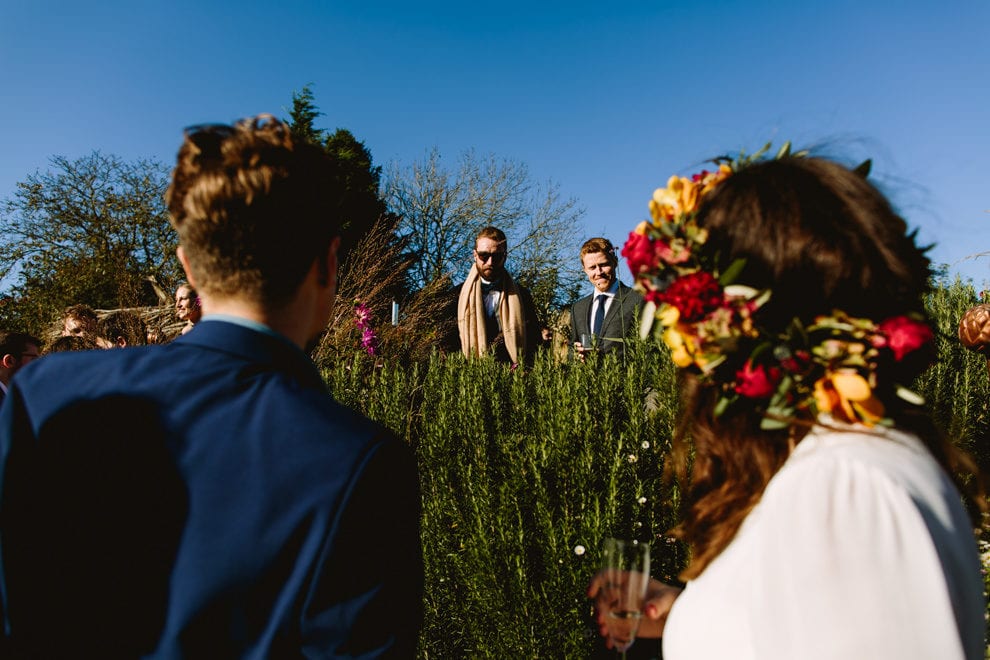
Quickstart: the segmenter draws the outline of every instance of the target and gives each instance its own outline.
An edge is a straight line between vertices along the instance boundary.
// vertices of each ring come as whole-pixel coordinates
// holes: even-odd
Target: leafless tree
[[[570,302],[575,297],[580,276],[574,256],[577,250],[574,227],[583,214],[574,198],[562,198],[558,185],[551,181],[543,184],[534,181],[525,164],[491,154],[480,156],[471,150],[464,152],[451,168],[445,164],[435,147],[421,160],[405,166],[392,162],[384,177],[383,192],[390,211],[400,217],[399,232],[416,258],[411,273],[414,284],[424,286],[446,276],[455,282],[463,279],[471,264],[471,252],[477,232],[486,225],[496,226],[507,234],[509,245],[509,269],[521,283],[530,288],[545,323],[551,309]]]

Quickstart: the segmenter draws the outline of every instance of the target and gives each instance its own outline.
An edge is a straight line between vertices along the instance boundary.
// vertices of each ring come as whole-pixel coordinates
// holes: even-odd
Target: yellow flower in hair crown
[[[703,249],[709,233],[696,223],[697,210],[706,197],[735,172],[768,156],[770,144],[754,154],[714,159],[714,170],[706,170],[689,178],[674,176],[648,202],[652,221],[643,221],[631,232],[622,252],[646,300],[642,329],[644,338],[651,333],[671,349],[673,363],[698,375],[702,381],[719,388],[720,397],[715,412],[717,416],[734,406],[752,406],[762,413],[761,427],[768,430],[788,427],[797,417],[814,419],[820,413],[829,413],[835,420],[868,425],[889,424],[884,405],[876,395],[878,366],[890,361],[897,361],[931,343],[932,332],[922,319],[902,315],[877,323],[870,319],[852,318],[840,310],[819,317],[806,327],[796,318],[783,332],[769,332],[759,326],[759,310],[772,296],[771,290],[757,290],[736,281],[745,264],[739,259],[721,273]],[[921,397],[897,385],[894,389],[905,400],[918,404]],[[792,153],[787,142],[773,158],[804,157],[806,152]],[[856,170],[866,176],[869,161]]]

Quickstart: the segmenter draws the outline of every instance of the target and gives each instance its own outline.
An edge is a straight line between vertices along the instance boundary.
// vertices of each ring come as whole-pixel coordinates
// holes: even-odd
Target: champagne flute
[[[642,615],[642,611],[650,575],[650,553],[649,544],[608,538],[605,542],[603,554],[603,571],[605,595],[607,606],[605,619],[609,637],[615,649],[622,653],[623,658],[634,641]]]

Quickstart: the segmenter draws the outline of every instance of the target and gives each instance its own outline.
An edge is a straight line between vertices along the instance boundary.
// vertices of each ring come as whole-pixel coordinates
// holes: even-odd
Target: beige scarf
[[[481,356],[487,351],[490,340],[486,335],[485,326],[485,307],[482,293],[481,278],[476,265],[472,265],[471,269],[461,289],[458,302],[458,324],[462,350],[466,357]],[[506,349],[512,363],[518,363],[525,352],[525,320],[518,287],[508,273],[503,273],[503,288],[496,312],[498,316]]]

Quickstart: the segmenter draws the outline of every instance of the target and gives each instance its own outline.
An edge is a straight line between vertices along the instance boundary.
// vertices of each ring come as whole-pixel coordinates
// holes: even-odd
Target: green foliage
[[[151,161],[124,162],[117,157],[96,152],[76,160],[53,156],[50,170],[29,175],[0,207],[0,263],[9,294],[0,308],[0,321],[6,326],[43,334],[44,327],[65,307],[78,302],[105,309],[158,304],[152,282],[168,287],[180,279],[179,264],[175,256],[176,239],[169,223],[163,199],[168,180],[166,167]]]
[[[595,634],[589,624],[585,588],[600,559],[599,549],[606,536],[637,537],[655,544],[655,575],[671,579],[683,565],[685,555],[681,545],[660,538],[674,521],[675,491],[661,480],[662,458],[669,448],[676,402],[671,364],[643,345],[629,348],[624,365],[609,357],[603,364],[558,364],[544,352],[529,373],[487,359],[467,361],[458,356],[406,368],[377,364],[363,355],[338,365],[326,375],[336,398],[392,428],[416,448],[421,469],[427,594],[421,657],[529,657],[541,649],[560,657],[587,657]]]
[[[979,302],[972,283],[957,279],[951,282],[940,278],[925,302],[933,324],[936,335],[937,360],[914,384],[915,390],[925,398],[927,408],[938,426],[952,442],[975,458],[982,471],[990,470],[990,450],[986,441],[990,436],[990,383],[986,358],[964,348],[958,340],[958,324],[965,311]]]
[[[292,108],[290,112],[289,121],[290,128],[294,136],[315,144],[321,144],[324,131],[315,128],[315,120],[324,114],[318,110],[310,84],[306,84],[299,92],[292,92]]]

